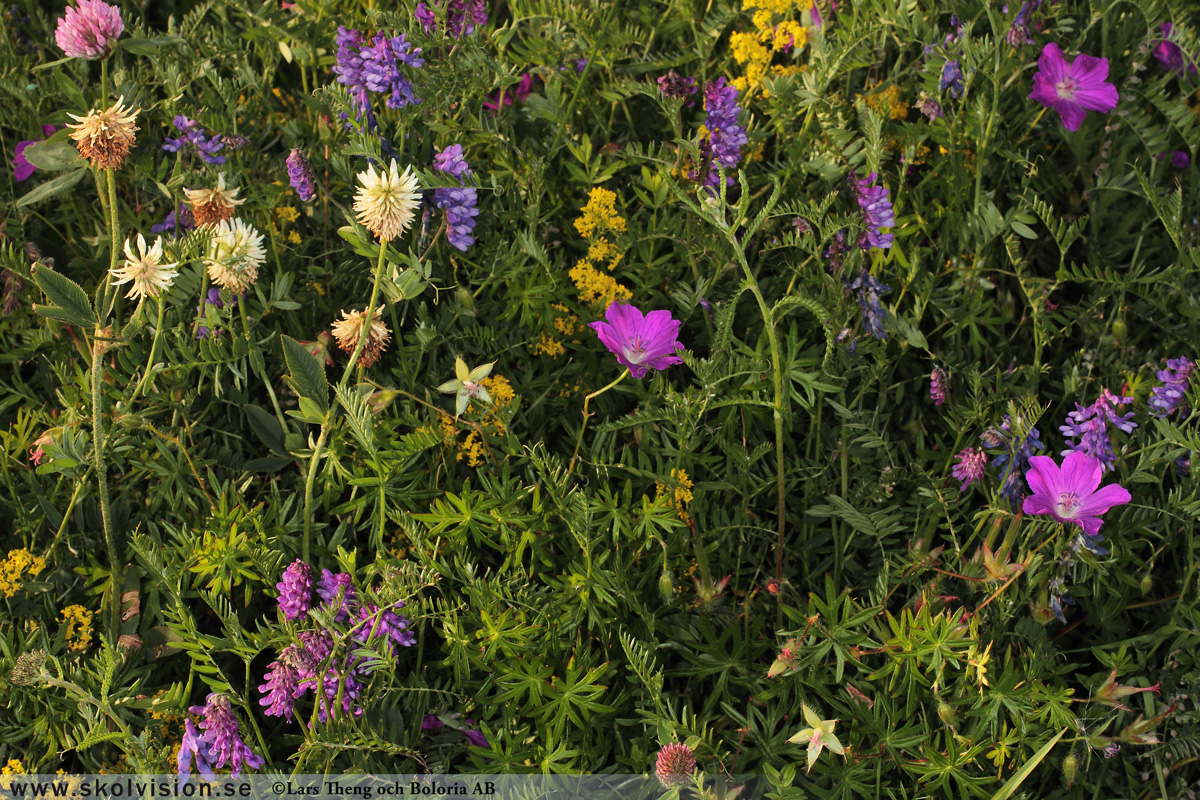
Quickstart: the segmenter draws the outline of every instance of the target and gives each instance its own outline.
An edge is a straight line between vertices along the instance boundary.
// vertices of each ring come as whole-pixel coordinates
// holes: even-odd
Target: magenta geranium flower
[[[672,318],[670,312],[665,310],[652,311],[645,315],[634,306],[613,302],[604,313],[608,322],[598,321],[590,324],[606,347],[617,356],[619,363],[628,368],[634,378],[644,377],[649,369],[662,370],[671,365],[682,363],[682,359],[673,354],[686,348],[677,339],[681,322]]]
[[[1081,452],[1071,452],[1066,455],[1061,467],[1049,456],[1033,456],[1029,459],[1031,468],[1025,477],[1033,494],[1024,500],[1022,510],[1028,514],[1048,514],[1060,523],[1076,525],[1092,536],[1096,536],[1102,523],[1099,517],[1114,506],[1128,503],[1131,499],[1130,492],[1115,483],[1099,489],[1104,467],[1100,461]]]
[[[1088,110],[1107,112],[1116,108],[1119,97],[1114,86],[1106,81],[1109,68],[1108,59],[1079,54],[1073,62],[1068,63],[1057,43],[1047,43],[1038,61],[1039,71],[1033,78],[1033,90],[1029,97],[1058,112],[1066,129],[1077,132]]]

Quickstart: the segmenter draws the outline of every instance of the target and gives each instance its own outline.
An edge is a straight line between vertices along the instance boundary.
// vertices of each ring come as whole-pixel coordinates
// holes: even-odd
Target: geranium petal
[[[1061,490],[1073,492],[1082,499],[1096,491],[1103,477],[1103,463],[1082,452],[1072,451],[1064,459],[1060,474]]]
[[[1029,458],[1030,468],[1025,474],[1026,480],[1033,494],[1048,503],[1054,502],[1060,492],[1060,471],[1058,466],[1050,456],[1033,456]],[[1036,513],[1047,513],[1045,512],[1032,512]]]
[[[1115,484],[1111,484],[1100,489],[1083,500],[1079,513],[1081,518],[1101,515],[1115,506],[1129,503],[1132,499],[1131,495],[1125,488]]]
[[[1039,58],[1038,65],[1040,73],[1045,76],[1045,80],[1051,85],[1059,82],[1069,75],[1070,66],[1063,55],[1061,50],[1056,43],[1051,42],[1046,44]]]

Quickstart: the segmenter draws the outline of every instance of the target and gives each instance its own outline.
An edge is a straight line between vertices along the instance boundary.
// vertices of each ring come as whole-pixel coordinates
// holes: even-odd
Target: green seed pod
[[[1146,573],[1140,581],[1140,591],[1143,596],[1149,593],[1152,587],[1153,583],[1152,577],[1150,573]]]
[[[956,716],[953,708],[943,701],[938,700],[937,713],[942,722],[948,727],[952,728],[956,728]]]
[[[1127,332],[1127,326],[1123,317],[1119,317],[1112,323],[1112,335],[1115,341],[1118,345],[1123,344],[1126,338]]]
[[[1078,761],[1075,755],[1071,752],[1065,759],[1063,763],[1063,774],[1067,781],[1069,787],[1073,782],[1077,773]]]
[[[673,598],[674,592],[674,586],[672,578],[668,570],[664,568],[660,576],[658,584],[660,594],[664,601],[669,601]]]

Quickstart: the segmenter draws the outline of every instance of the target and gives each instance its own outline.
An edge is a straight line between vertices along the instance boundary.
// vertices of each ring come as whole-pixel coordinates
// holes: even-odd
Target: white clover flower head
[[[245,201],[237,198],[239,188],[227,189],[223,173],[218,176],[217,187],[209,189],[184,189],[187,202],[191,205],[196,225],[217,224],[224,220],[232,218],[236,207]]]
[[[388,170],[381,170],[377,174],[372,165],[357,176],[362,185],[357,192],[354,205],[358,221],[384,242],[394,239],[410,227],[421,204],[421,195],[416,175],[410,166],[406,167],[403,173],[399,173],[397,162],[393,159]]]
[[[123,266],[115,267],[112,271],[115,285],[133,283],[126,296],[140,300],[146,297],[158,297],[161,292],[169,289],[178,274],[177,270],[178,262],[163,263],[164,255],[162,238],[158,237],[153,246],[148,249],[144,236],[140,232],[137,236],[137,250],[134,252],[132,239],[126,241],[124,248],[126,259]]]
[[[257,280],[259,266],[266,260],[262,234],[239,218],[217,222],[210,245],[210,251],[205,263],[210,279],[233,294],[242,293]]]

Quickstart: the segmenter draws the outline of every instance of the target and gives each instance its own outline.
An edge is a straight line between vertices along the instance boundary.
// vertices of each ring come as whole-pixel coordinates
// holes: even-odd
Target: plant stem
[[[104,536],[112,583],[110,631],[113,642],[120,634],[121,597],[123,590],[121,560],[113,526],[107,480],[107,468],[104,451],[104,434],[102,414],[103,354],[107,347],[111,332],[104,330],[111,306],[108,296],[112,272],[117,262],[118,219],[113,168],[108,168],[106,172],[109,206],[110,267],[98,296],[97,309],[98,317],[97,326],[93,336],[91,387],[92,397],[93,461],[98,483]]]
[[[141,393],[151,373],[158,342],[162,331],[165,303],[165,296],[160,295],[158,302],[158,313],[156,326],[147,363],[143,377],[135,388],[130,400],[131,405]]]
[[[578,454],[590,415],[588,411],[588,406],[591,399],[600,395],[614,387],[630,374],[629,370],[627,367],[614,381],[600,389],[586,396],[583,408],[583,421],[568,470],[567,477],[570,476],[577,460]]]
[[[312,515],[312,491],[318,463],[332,422],[336,413],[336,402],[325,415],[310,461],[305,485],[304,504],[304,533],[302,543],[302,557],[305,562],[309,561],[311,545]],[[381,277],[386,258],[387,242],[381,241],[379,255],[375,270],[373,286],[362,330],[356,347],[351,356],[338,386],[339,390],[343,391],[369,336],[370,324],[373,319],[380,288]]]
[[[738,261],[742,269],[749,289],[757,301],[764,323],[771,352],[774,395],[773,414],[776,439],[776,465],[778,494],[776,579],[781,585],[783,578],[783,559],[786,519],[786,493],[784,453],[784,398],[782,364],[778,340],[771,312],[759,287],[756,279],[748,264],[743,247],[736,237],[735,230],[729,229],[728,236]]]

